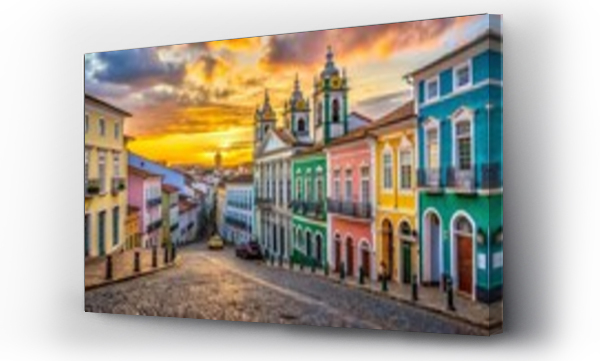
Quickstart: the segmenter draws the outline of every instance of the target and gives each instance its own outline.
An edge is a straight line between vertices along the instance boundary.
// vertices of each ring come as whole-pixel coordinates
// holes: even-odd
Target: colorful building
[[[419,234],[421,263],[421,278],[424,283],[436,285],[450,278],[453,286],[461,295],[484,302],[491,302],[502,297],[503,281],[503,158],[502,141],[503,129],[502,36],[493,32],[488,32],[467,44],[410,74],[418,98],[419,166],[419,217],[422,230]]]
[[[84,162],[84,219],[84,250],[85,258],[101,256],[111,253],[122,248],[125,242],[125,220],[127,212],[127,196],[126,192],[127,180],[127,163],[123,130],[125,118],[130,117],[129,113],[99,99],[86,94],[84,102],[85,113],[84,118],[85,137]]]
[[[162,184],[162,229],[163,238],[161,244],[163,246],[168,246],[172,244],[178,244],[179,230],[179,211],[178,202],[179,192],[178,188],[168,184]]]
[[[246,243],[252,240],[253,235],[254,215],[254,185],[252,175],[241,175],[226,181],[226,197],[225,222],[225,228],[226,240],[237,245],[242,243]]]
[[[178,202],[179,220],[179,233],[178,244],[181,245],[197,241],[198,239],[198,227],[199,206],[191,198],[180,195]]]
[[[129,165],[128,170],[128,200],[129,204],[139,208],[141,213],[140,231],[142,234],[142,247],[148,248],[161,246],[162,238],[162,195],[161,191],[162,181],[162,176]]]
[[[142,240],[140,209],[137,207],[130,205],[127,206],[126,231],[126,236],[125,249],[129,250],[134,248],[141,247],[141,238]]]
[[[369,131],[375,140],[375,149],[372,162],[375,166],[374,179],[376,187],[376,216],[374,220],[376,242],[378,273],[385,272],[389,279],[404,284],[409,284],[414,276],[418,276],[419,268],[419,248],[416,236],[418,227],[416,164],[417,155],[416,120],[415,109],[412,101],[394,110],[377,121],[375,126]]]
[[[216,210],[215,214],[216,220],[217,233],[223,238],[225,238],[225,221],[226,199],[226,191],[224,183],[220,183],[217,187]]]
[[[328,163],[327,190],[328,227],[329,231],[328,237],[331,241],[328,257],[334,271],[339,271],[343,266],[347,276],[359,276],[361,268],[366,278],[376,279],[377,268],[375,260],[374,227],[373,223],[375,198],[373,159],[372,158],[374,143],[368,132],[369,125],[353,131],[344,136],[332,140],[326,149]]]

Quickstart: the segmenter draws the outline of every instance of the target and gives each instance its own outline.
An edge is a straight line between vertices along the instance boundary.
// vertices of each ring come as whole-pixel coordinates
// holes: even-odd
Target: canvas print
[[[503,40],[500,15],[478,15],[114,51],[85,54],[85,121],[84,216],[85,312],[284,324],[478,335],[501,333],[503,315]]]

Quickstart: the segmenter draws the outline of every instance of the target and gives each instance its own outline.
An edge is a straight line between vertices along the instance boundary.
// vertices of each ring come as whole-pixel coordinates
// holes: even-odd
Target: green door
[[[408,242],[403,242],[402,247],[402,253],[403,275],[402,277],[403,283],[408,284],[411,282],[411,272],[412,268],[411,259],[411,244]]]
[[[101,256],[105,255],[105,229],[106,217],[106,213],[107,212],[103,211],[99,213],[99,217],[98,226],[99,227],[98,234],[98,239],[99,255]]]

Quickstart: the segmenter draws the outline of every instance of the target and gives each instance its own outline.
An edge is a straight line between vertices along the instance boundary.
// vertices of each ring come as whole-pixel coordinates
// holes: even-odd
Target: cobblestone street
[[[487,331],[463,324],[457,321],[381,297],[335,284],[321,278],[299,273],[292,273],[283,269],[267,267],[256,262],[243,261],[233,257],[233,249],[211,252],[205,249],[205,245],[195,245],[180,250],[180,266],[159,273],[89,291],[85,295],[85,310],[89,312],[102,312],[120,314],[160,316],[220,320],[294,324],[428,332],[488,335]]]

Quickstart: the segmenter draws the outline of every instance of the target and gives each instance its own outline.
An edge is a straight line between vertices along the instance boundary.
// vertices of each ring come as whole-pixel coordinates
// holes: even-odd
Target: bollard
[[[171,247],[171,261],[174,262],[176,258],[176,248],[174,244],[172,244]]]
[[[281,253],[279,256],[279,267],[283,267],[283,256]]]
[[[382,283],[381,290],[384,292],[388,292],[388,276],[387,274],[383,274],[382,279]]]
[[[342,282],[345,278],[345,269],[344,264],[342,261],[340,264],[340,270],[339,268],[340,274],[340,279]]]
[[[329,275],[329,265],[327,261],[324,265],[324,273],[327,278]]]
[[[169,251],[168,253],[169,246],[167,245],[165,245],[164,250],[164,257],[163,261],[165,265],[168,264],[169,260]]]
[[[412,300],[416,302],[417,300],[418,302],[418,290],[417,275],[413,275],[412,280]]]
[[[109,254],[106,258],[106,280],[111,280],[112,278],[112,256],[110,255]]]
[[[135,251],[134,256],[134,271],[135,273],[139,273],[140,271],[140,255],[139,251]]]
[[[270,258],[270,263],[272,267],[274,264],[274,260],[275,262],[274,257],[274,255],[271,255]]]
[[[303,271],[304,267],[304,260],[301,260],[300,263],[300,271]]]
[[[364,285],[365,281],[365,275],[364,268],[361,266],[359,269],[359,283],[360,285]]]
[[[157,248],[155,245],[152,250],[152,268],[156,268],[157,266]]]
[[[456,309],[454,305],[453,292],[453,283],[452,279],[449,275],[446,279],[447,283],[446,285],[447,301],[447,306],[448,310],[452,311],[456,311]]]
[[[313,275],[316,271],[316,262],[313,258],[311,261],[311,273],[313,273]]]
[[[294,266],[294,262],[292,257],[290,257],[289,260],[289,266],[290,270],[293,270]]]

